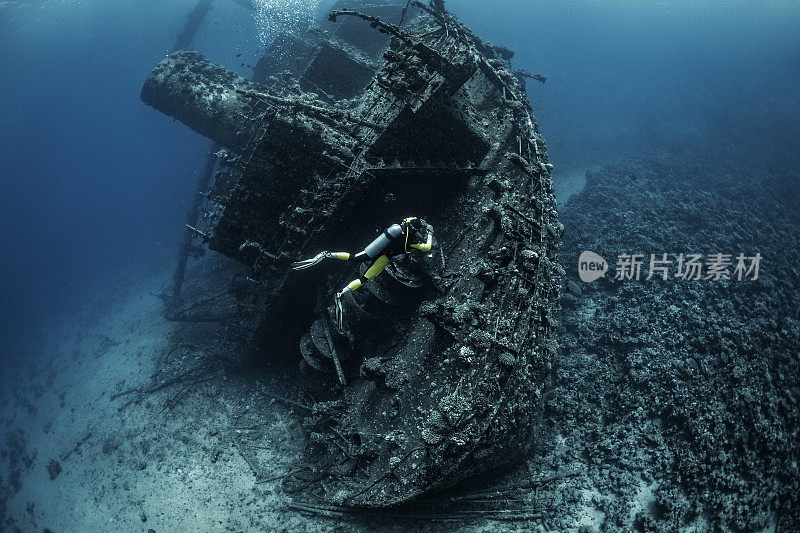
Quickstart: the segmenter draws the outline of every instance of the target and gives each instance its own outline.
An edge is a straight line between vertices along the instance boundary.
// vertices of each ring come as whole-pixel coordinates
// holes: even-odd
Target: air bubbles
[[[268,45],[279,32],[296,32],[311,26],[321,4],[323,0],[255,0],[256,7],[254,14],[259,39],[264,46]]]

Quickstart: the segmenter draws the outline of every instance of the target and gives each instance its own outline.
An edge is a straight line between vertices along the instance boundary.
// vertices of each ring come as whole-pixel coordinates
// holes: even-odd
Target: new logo
[[[603,277],[609,268],[608,263],[603,257],[596,253],[591,251],[583,251],[580,255],[578,261],[578,270],[581,281],[589,283]]]

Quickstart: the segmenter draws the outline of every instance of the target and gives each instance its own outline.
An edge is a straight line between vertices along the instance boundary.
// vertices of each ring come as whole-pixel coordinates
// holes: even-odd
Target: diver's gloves
[[[341,300],[343,292],[340,292],[335,294],[335,315],[337,327],[340,333],[343,333],[343,309]]]
[[[327,251],[323,251],[313,258],[292,263],[291,267],[294,270],[300,270],[309,268],[314,266],[326,259],[334,257],[335,255]]]

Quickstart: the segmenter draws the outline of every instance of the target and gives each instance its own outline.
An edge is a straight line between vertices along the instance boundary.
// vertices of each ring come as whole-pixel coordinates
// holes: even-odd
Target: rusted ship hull
[[[169,55],[152,73],[141,92],[143,100],[219,143],[228,150],[209,195],[211,210],[209,226],[198,231],[211,248],[252,266],[256,284],[247,294],[242,317],[248,348],[263,357],[302,356],[315,371],[331,372],[307,421],[312,450],[309,458],[325,473],[325,500],[351,506],[384,508],[514,462],[524,450],[534,427],[553,349],[559,271],[555,255],[562,228],[557,219],[546,151],[523,86],[511,69],[508,50],[485,43],[440,6],[414,3],[382,6],[380,13],[334,10],[330,19],[371,26],[376,38],[360,49],[357,40],[332,30],[313,45],[304,37],[283,36],[273,46],[291,46],[296,63],[293,75],[267,76],[281,64],[268,56],[257,69],[259,82],[246,80],[190,51]],[[373,237],[375,228],[411,214],[421,215],[435,227],[436,246],[429,257],[395,266],[345,302],[346,330],[342,335],[333,327],[327,297],[340,280],[332,269],[309,275],[289,271],[289,263],[324,249],[357,249]],[[337,80],[352,73],[349,85]]]

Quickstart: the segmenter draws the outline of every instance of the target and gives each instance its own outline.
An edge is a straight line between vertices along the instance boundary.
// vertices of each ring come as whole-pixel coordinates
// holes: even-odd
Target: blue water
[[[33,1],[0,1],[0,251],[0,345],[5,353],[24,357],[17,344],[44,324],[74,312],[99,293],[113,293],[139,280],[169,272],[208,141],[138,101],[140,88],[150,69],[170,50],[195,0],[89,0]],[[772,165],[776,171],[789,173],[797,164],[800,115],[800,2],[661,1],[451,0],[446,5],[485,38],[508,46],[518,52],[513,64],[549,76],[546,85],[529,82],[529,91],[556,170],[602,163],[607,159],[700,143],[741,144],[741,152],[751,151],[753,165]],[[194,49],[246,76],[255,61],[269,35],[251,13],[231,1],[218,0],[194,41]]]
[[[698,1],[583,1],[509,0],[491,3],[492,9],[480,9],[487,3],[477,0],[450,1],[449,5],[481,36],[507,45],[517,52],[515,64],[548,75],[547,85],[529,84],[529,90],[555,165],[590,163],[606,150],[629,152],[656,149],[665,143],[675,143],[721,133],[717,130],[771,126],[798,133],[797,119],[800,108],[797,89],[800,78],[800,2]]]
[[[15,341],[55,316],[69,314],[104,291],[112,294],[122,286],[163,270],[176,251],[185,212],[189,206],[208,141],[140,102],[139,91],[151,68],[169,52],[195,1],[137,1],[105,0],[93,2],[28,2],[0,7],[0,114],[2,120],[0,209],[4,220],[0,237],[3,260],[0,264],[0,339],[4,348],[16,350]],[[194,42],[216,61],[236,60],[238,52],[252,64],[260,45],[250,13],[231,3],[219,2]]]

